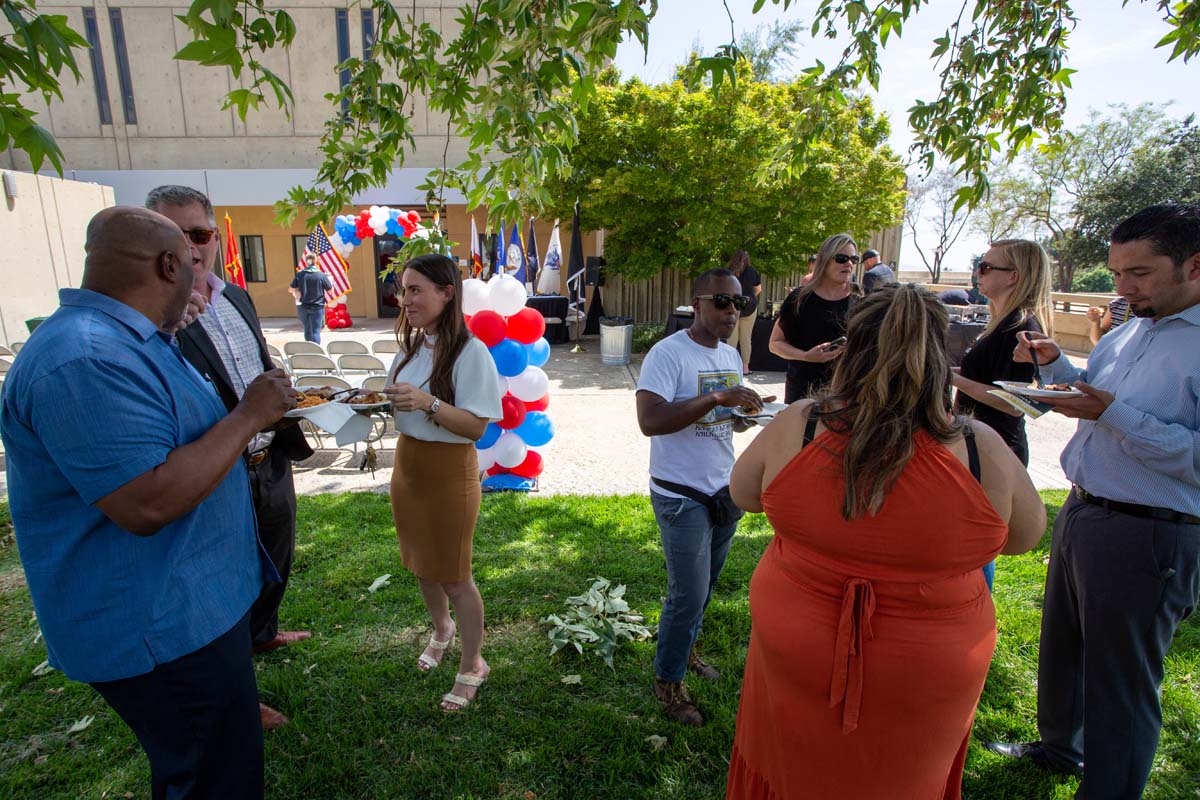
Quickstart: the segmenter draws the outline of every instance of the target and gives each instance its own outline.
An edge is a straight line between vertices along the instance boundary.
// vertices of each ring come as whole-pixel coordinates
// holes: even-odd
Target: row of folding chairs
[[[311,387],[328,387],[341,390],[353,388],[346,380],[330,375],[305,375],[297,378],[295,384],[298,388]],[[387,382],[386,376],[370,376],[363,381],[361,389],[365,391],[382,391]]]
[[[268,344],[268,350],[282,360],[289,356],[301,354],[311,354],[326,355],[335,357],[344,354],[372,354],[377,355],[394,354],[399,351],[399,343],[394,339],[381,339],[373,342],[370,349],[360,342],[349,340],[337,340],[328,342],[324,347],[316,343],[304,341],[296,341],[285,343],[282,351],[273,345]]]
[[[355,373],[371,375],[383,375],[386,371],[386,366],[378,357],[367,354],[345,354],[338,356],[336,362],[327,355],[309,353],[290,355],[287,359],[287,371],[294,375],[309,373],[344,375]]]

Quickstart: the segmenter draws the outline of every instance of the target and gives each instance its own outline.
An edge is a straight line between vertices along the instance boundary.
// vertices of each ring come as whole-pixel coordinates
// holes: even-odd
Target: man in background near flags
[[[308,238],[297,273],[289,289],[295,299],[299,300],[298,315],[304,327],[304,337],[308,341],[320,344],[320,334],[324,321],[325,304],[337,304],[351,289],[344,260],[330,242],[323,226],[317,225]]]
[[[511,275],[524,285],[527,280],[527,272],[524,248],[520,230],[520,223],[516,221],[513,225],[505,257],[505,273]]]
[[[229,412],[238,405],[247,388],[260,374],[274,369],[253,303],[247,291],[217,277],[213,271],[220,253],[213,209],[207,195],[186,186],[161,186],[150,191],[144,205],[177,223],[187,237],[193,260],[194,290],[205,298],[209,308],[198,319],[175,334],[181,354],[201,375],[206,376]],[[255,652],[265,652],[311,637],[308,631],[280,631],[278,615],[294,556],[296,505],[291,462],[309,458],[313,453],[298,425],[289,421],[275,430],[258,433],[250,442],[244,454],[260,542],[280,575],[280,583],[265,583],[250,612],[250,640]],[[286,715],[260,702],[260,719],[265,731],[288,723]],[[232,239],[230,223],[226,233]]]
[[[228,277],[228,283],[235,285],[244,290],[246,289],[246,285],[243,266],[238,246],[232,231],[231,217],[226,213],[225,218],[227,235],[226,242],[225,271]]]
[[[538,276],[540,265],[534,225],[535,218],[531,217],[529,221],[528,232],[528,236],[526,242],[526,259],[528,267],[528,285],[530,294],[537,294],[536,288],[538,284]]]
[[[546,295],[558,295],[562,293],[561,278],[561,272],[562,252],[559,228],[559,221],[555,220],[549,240],[546,257],[538,276],[537,285],[537,294]]]
[[[471,221],[470,239],[469,243],[470,277],[480,278],[483,271],[482,250],[480,237],[477,231],[476,222],[473,215]]]

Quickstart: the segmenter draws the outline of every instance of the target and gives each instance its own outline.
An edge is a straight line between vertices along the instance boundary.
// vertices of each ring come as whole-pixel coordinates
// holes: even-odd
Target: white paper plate
[[[387,401],[386,402],[363,404],[350,403],[344,404],[357,411],[363,412],[386,411],[390,411],[391,407],[391,403]]]
[[[283,417],[294,418],[304,417],[317,410],[331,404],[330,402],[302,408],[294,408],[284,413]]]
[[[1033,399],[1062,399],[1085,396],[1080,390],[1072,389],[1063,391],[1057,390],[1039,389],[1024,383],[1008,381],[994,381],[993,383],[1008,392]]]
[[[761,412],[754,414],[745,411],[740,407],[732,409],[733,415],[746,419],[769,420],[788,406],[784,403],[772,402],[770,403],[765,403]]]

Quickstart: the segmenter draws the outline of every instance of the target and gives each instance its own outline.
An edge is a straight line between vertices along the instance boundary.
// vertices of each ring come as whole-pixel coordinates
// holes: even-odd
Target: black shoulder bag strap
[[[807,420],[802,441],[802,449],[812,442],[815,437],[817,421],[815,414],[811,410]]]

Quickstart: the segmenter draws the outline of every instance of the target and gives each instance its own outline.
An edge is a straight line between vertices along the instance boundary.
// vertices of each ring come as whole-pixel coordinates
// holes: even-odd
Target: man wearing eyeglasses
[[[1076,797],[1094,800],[1140,798],[1151,771],[1161,727],[1160,691],[1166,656],[1176,629],[1200,603],[1200,357],[1200,205],[1164,205],[1147,208],[1118,225],[1112,232],[1108,265],[1135,318],[1100,340],[1083,371],[1071,365],[1052,340],[1036,332],[1021,331],[1013,359],[1031,363],[1035,351],[1045,383],[1073,383],[1082,396],[1047,400],[1060,413],[1079,420],[1077,431],[1062,453],[1062,467],[1074,486],[1054,525],[1045,590],[1038,668],[1038,743],[989,743],[992,750],[1058,771],[1084,774]]]
[[[749,298],[741,295],[740,281],[727,269],[715,269],[702,274],[695,282],[692,301],[694,324],[655,344],[642,363],[636,397],[639,426],[644,435],[651,437],[650,494],[667,566],[668,592],[660,617],[655,665],[654,692],[671,720],[694,727],[704,724],[704,717],[691,698],[683,681],[688,670],[713,681],[720,673],[696,654],[695,645],[703,618],[742,512],[732,504],[727,486],[734,461],[733,433],[746,427],[731,412],[740,407],[756,413],[773,397],[763,398],[742,383],[742,362],[737,350],[722,341],[731,335]]]
[[[195,276],[194,289],[208,305],[204,314],[176,334],[183,357],[211,382],[229,411],[236,406],[248,386],[259,374],[274,369],[252,300],[245,290],[225,282],[213,272],[220,250],[213,208],[207,195],[187,186],[169,185],[157,187],[148,194],[145,205],[175,222],[188,238]],[[244,454],[249,473],[259,537],[282,579],[280,583],[266,583],[250,612],[250,628],[254,652],[265,652],[311,637],[308,631],[279,631],[278,612],[287,584],[294,553],[296,504],[291,462],[308,458],[313,454],[298,425],[289,420],[275,430],[259,433]],[[260,703],[260,712],[264,729],[278,728],[289,720],[280,712]]]

